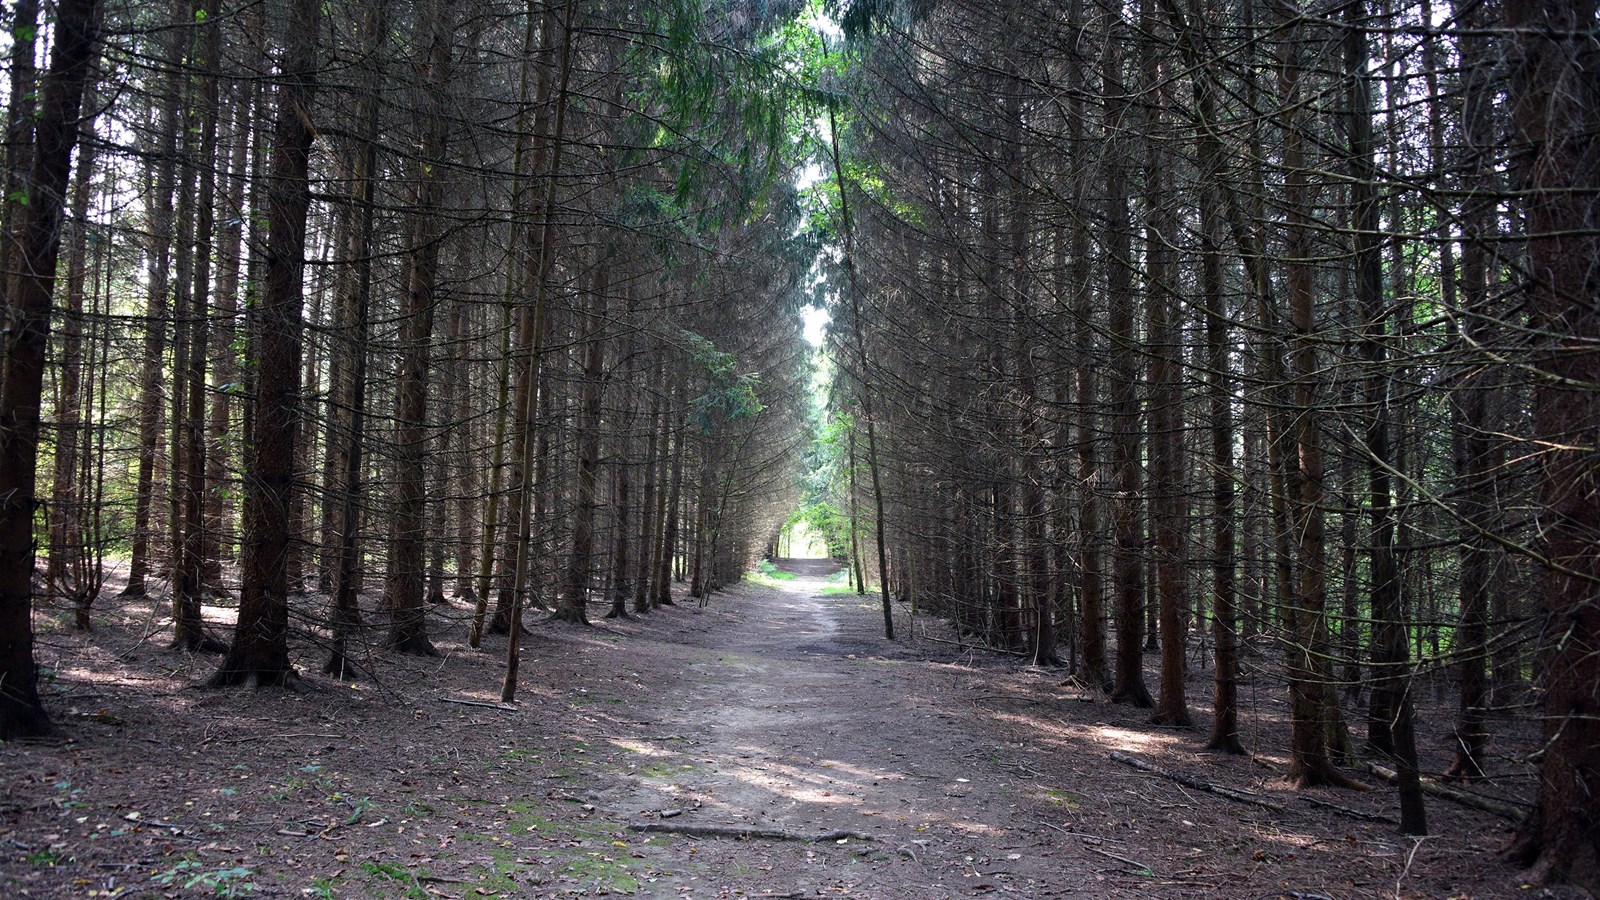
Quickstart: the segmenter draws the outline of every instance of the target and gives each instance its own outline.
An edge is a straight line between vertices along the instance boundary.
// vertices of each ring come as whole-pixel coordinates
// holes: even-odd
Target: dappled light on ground
[[[86,866],[137,859],[144,882],[189,860],[294,894],[326,884],[337,897],[395,897],[396,884],[464,885],[460,896],[559,896],[570,890],[667,897],[843,895],[906,900],[1006,892],[1019,896],[1386,896],[1450,896],[1459,859],[1504,836],[1497,822],[1442,808],[1460,838],[1431,838],[1418,849],[1377,819],[1392,812],[1389,793],[1312,792],[1309,796],[1374,819],[1333,815],[1285,787],[1278,688],[1265,682],[1242,724],[1253,760],[1199,753],[1195,731],[1148,727],[1148,712],[1115,705],[1050,669],[1026,668],[968,645],[940,619],[922,617],[917,641],[883,642],[875,598],[824,592],[837,582],[804,576],[717,593],[705,608],[683,605],[591,628],[536,622],[524,642],[524,683],[514,706],[497,702],[504,638],[468,650],[460,607],[434,610],[449,665],[402,656],[386,660],[383,680],[337,685],[309,676],[301,693],[190,690],[215,660],[171,653],[136,615],[98,635],[55,638],[54,672],[77,744],[5,748],[12,801],[38,808],[5,838],[76,862],[0,870],[15,896],[55,896]],[[1188,788],[1111,760],[1116,750],[1271,804],[1270,809]],[[809,844],[798,839],[834,831],[869,837]],[[703,829],[770,835],[734,840]],[[633,831],[634,826],[688,829],[680,834]],[[315,659],[314,641],[296,651]]]

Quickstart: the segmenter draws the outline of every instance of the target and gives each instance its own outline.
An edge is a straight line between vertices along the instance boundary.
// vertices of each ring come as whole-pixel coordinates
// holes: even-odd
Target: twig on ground
[[[1170,771],[1120,751],[1112,751],[1110,757],[1138,769],[1195,789],[1207,792],[1238,802],[1257,806],[1281,813],[1285,811],[1283,806],[1253,796],[1179,773]]]
[[[327,739],[347,739],[349,735],[326,733],[290,733],[270,736],[255,735],[218,741],[227,745],[272,741],[306,738]],[[215,740],[215,738],[207,738],[201,741],[202,746]]]
[[[739,839],[760,839],[794,841],[809,843],[850,839],[865,840],[876,840],[871,835],[847,830],[835,830],[812,834],[785,830],[740,826],[706,825],[686,823],[636,822],[628,826],[631,830],[641,832],[668,833],[704,837],[725,837]]]
[[[1087,847],[1093,852],[1133,867],[1138,870],[1154,873],[1155,869],[1141,862],[1094,847]]]
[[[1325,809],[1356,819],[1395,825],[1399,824],[1398,820],[1392,816],[1364,812],[1324,801],[1314,797],[1302,795],[1301,799],[1305,802],[1314,806]]]
[[[1064,835],[1089,840],[1100,841],[1120,844],[1125,842],[1119,840],[1100,836],[1069,831],[1047,822],[1041,822],[1039,823],[1057,831]]]
[[[1409,875],[1415,856],[1425,840],[1426,836],[1413,837],[1413,846],[1407,857],[1405,865],[1396,881],[1395,892],[1396,900],[1401,900],[1404,882]]]
[[[506,711],[518,711],[520,707],[510,704],[482,701],[441,696],[438,698],[441,702]]]

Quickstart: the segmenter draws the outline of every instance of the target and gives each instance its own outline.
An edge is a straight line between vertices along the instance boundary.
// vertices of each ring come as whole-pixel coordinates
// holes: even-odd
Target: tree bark
[[[441,234],[441,182],[449,134],[448,102],[443,93],[449,82],[453,8],[446,0],[433,0],[418,8],[415,29],[419,69],[429,77],[422,91],[428,98],[420,125],[421,143],[413,175],[413,204],[406,258],[406,281],[401,310],[401,357],[395,407],[396,479],[385,600],[391,612],[391,626],[385,641],[386,647],[403,653],[427,656],[438,655],[427,633],[425,597],[426,499],[426,459],[429,436],[428,392]]]
[[[1371,119],[1372,98],[1367,37],[1363,30],[1366,4],[1358,0],[1346,8],[1345,60],[1348,98],[1348,136],[1353,177],[1349,189],[1354,218],[1354,254],[1357,312],[1363,324],[1363,353],[1368,370],[1364,400],[1370,417],[1365,435],[1372,525],[1370,562],[1375,676],[1374,696],[1383,691],[1393,739],[1391,751],[1400,774],[1401,831],[1406,834],[1426,835],[1427,827],[1420,786],[1411,695],[1410,659],[1407,652],[1400,578],[1394,555],[1396,525],[1390,471],[1394,463],[1390,450],[1390,371],[1386,364],[1387,314],[1384,306],[1375,153]]]
[[[1151,536],[1154,547],[1161,659],[1160,682],[1153,723],[1186,728],[1194,724],[1185,695],[1187,629],[1184,622],[1188,599],[1182,537],[1184,525],[1181,385],[1183,358],[1180,331],[1174,324],[1176,299],[1173,295],[1174,261],[1170,248],[1177,237],[1178,221],[1169,209],[1165,175],[1171,164],[1157,137],[1165,131],[1161,108],[1168,104],[1163,86],[1168,74],[1159,43],[1161,26],[1153,0],[1142,0],[1140,29],[1145,35],[1140,66],[1144,97],[1146,237],[1145,246],[1147,340],[1151,353],[1148,429],[1150,436],[1150,502]]]
[[[32,588],[34,557],[33,521],[36,510],[35,487],[44,371],[62,230],[62,212],[85,87],[89,80],[99,33],[99,0],[60,0],[56,8],[55,37],[34,128],[26,204],[12,224],[8,242],[15,241],[19,268],[8,300],[11,335],[0,370],[0,740],[49,734],[54,730],[37,691],[37,672],[33,653]]]
[[[1143,626],[1145,589],[1141,492],[1143,488],[1140,455],[1139,347],[1132,314],[1135,304],[1132,280],[1131,224],[1127,173],[1121,156],[1127,150],[1123,136],[1130,124],[1130,104],[1123,83],[1123,45],[1131,30],[1118,14],[1102,55],[1102,67],[1107,99],[1105,113],[1106,245],[1108,324],[1111,358],[1111,390],[1107,414],[1110,424],[1116,493],[1113,503],[1113,579],[1115,592],[1116,656],[1112,700],[1144,709],[1154,705],[1143,677]]]
[[[83,577],[88,549],[84,526],[85,496],[90,486],[80,475],[80,468],[89,458],[91,448],[86,445],[85,407],[84,358],[84,305],[87,268],[90,188],[93,180],[96,155],[92,121],[84,116],[79,124],[77,176],[73,184],[71,206],[67,224],[70,237],[65,274],[65,303],[60,354],[59,409],[56,418],[54,463],[49,511],[49,556],[46,574],[46,596],[66,598],[74,607],[75,625],[81,631],[90,629],[89,610],[99,583]],[[93,88],[90,84],[83,105],[93,108]],[[94,383],[93,350],[87,388],[92,391]]]
[[[294,0],[283,40],[284,53],[272,145],[272,172],[267,188],[267,227],[264,292],[253,316],[254,420],[246,450],[239,619],[231,646],[219,670],[209,680],[214,687],[241,684],[282,685],[294,676],[287,650],[289,519],[300,417],[301,342],[306,228],[310,199],[309,158],[314,136],[310,119],[315,92],[321,5],[317,0]]]
[[[1600,129],[1600,42],[1596,41],[1597,4],[1592,0],[1505,0],[1505,20],[1513,35],[1511,98],[1516,167],[1527,231],[1527,290],[1533,311],[1535,387],[1533,432],[1539,472],[1539,526],[1547,568],[1544,585],[1544,634],[1548,635],[1543,754],[1537,807],[1519,831],[1513,857],[1532,866],[1534,881],[1567,882],[1600,894],[1600,832],[1595,823],[1595,800],[1600,794],[1600,602],[1596,599],[1600,577],[1600,446],[1600,392],[1593,383],[1600,368],[1600,231],[1600,147],[1592,138]]]

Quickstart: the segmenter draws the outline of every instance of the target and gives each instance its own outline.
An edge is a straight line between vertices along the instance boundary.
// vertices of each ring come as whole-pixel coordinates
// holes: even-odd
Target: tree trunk
[[[1185,692],[1187,630],[1183,622],[1188,604],[1182,533],[1184,527],[1181,386],[1183,355],[1180,331],[1174,324],[1176,298],[1171,296],[1175,266],[1170,248],[1179,230],[1175,216],[1167,208],[1165,173],[1172,164],[1156,136],[1165,132],[1160,109],[1169,104],[1162,87],[1168,72],[1157,41],[1160,24],[1153,0],[1142,0],[1140,29],[1144,34],[1141,65],[1142,90],[1148,94],[1143,105],[1143,126],[1146,137],[1144,187],[1147,210],[1145,249],[1147,336],[1151,354],[1148,428],[1150,436],[1150,513],[1155,562],[1161,660],[1160,683],[1153,723],[1187,728],[1193,724]]]
[[[348,337],[341,379],[335,381],[343,429],[337,436],[330,426],[328,452],[334,459],[339,489],[324,502],[332,505],[336,498],[335,540],[329,550],[332,555],[329,655],[321,670],[336,679],[354,678],[355,670],[349,659],[349,642],[362,622],[359,600],[360,552],[360,504],[365,466],[365,441],[373,245],[378,153],[378,95],[370,90],[362,98],[359,113],[362,132],[351,144],[351,181],[350,214],[346,220],[344,252],[353,264],[341,283],[336,312],[341,332]],[[386,16],[380,3],[365,9],[362,24],[364,41],[375,58],[384,39]]]
[[[1278,66],[1278,80],[1283,108],[1285,199],[1285,280],[1288,310],[1294,420],[1286,436],[1296,451],[1295,468],[1285,467],[1296,564],[1290,608],[1287,646],[1291,709],[1291,780],[1300,786],[1350,783],[1334,766],[1330,744],[1332,717],[1330,639],[1326,614],[1324,480],[1319,411],[1321,380],[1317,349],[1319,337],[1315,314],[1312,207],[1315,190],[1306,158],[1306,133],[1299,114],[1304,73],[1300,43],[1309,41],[1305,24],[1297,20],[1287,21]]]
[[[609,272],[613,249],[609,241],[595,262],[596,268],[590,290],[589,304],[579,330],[584,340],[584,359],[576,429],[578,476],[578,486],[573,523],[571,551],[561,596],[553,618],[577,624],[589,624],[586,609],[591,578],[595,568],[594,547],[600,444],[601,406],[603,398],[602,370],[606,348],[603,326],[606,315]]]
[[[1107,302],[1110,308],[1107,328],[1111,357],[1111,393],[1107,414],[1110,421],[1116,494],[1113,504],[1113,576],[1116,598],[1116,666],[1112,700],[1143,708],[1154,706],[1143,676],[1143,624],[1145,592],[1141,490],[1142,480],[1140,448],[1139,349],[1132,314],[1135,303],[1132,280],[1131,230],[1127,175],[1121,155],[1127,151],[1123,137],[1130,124],[1128,97],[1123,87],[1123,45],[1131,31],[1118,16],[1101,58],[1106,95],[1105,145]]]
[[[673,578],[674,559],[678,551],[681,497],[683,480],[683,462],[687,449],[685,417],[687,393],[687,378],[680,374],[674,380],[674,394],[670,402],[664,427],[672,435],[670,456],[671,467],[668,483],[665,520],[656,555],[656,575],[652,606],[656,607],[673,605],[671,590]]]
[[[155,469],[162,419],[163,354],[166,341],[165,331],[169,310],[173,224],[173,196],[178,138],[178,105],[184,29],[175,26],[167,37],[167,69],[161,79],[156,131],[153,140],[152,193],[148,202],[146,251],[148,276],[147,301],[141,359],[138,460],[135,482],[135,510],[129,571],[122,597],[144,597],[147,593],[146,581],[152,557],[151,525],[155,495]],[[174,1],[174,24],[181,24],[189,12],[187,4]]]
[[[662,469],[659,459],[667,451],[666,437],[663,427],[666,419],[663,414],[664,368],[659,358],[651,368],[652,375],[650,383],[659,387],[652,392],[646,419],[647,445],[642,469],[643,479],[639,533],[639,557],[634,581],[633,612],[641,614],[651,611],[650,595],[651,578],[656,568],[660,528],[659,524],[661,500],[664,496]]]
[[[1346,8],[1345,60],[1348,95],[1348,134],[1353,178],[1350,187],[1354,224],[1355,289],[1359,316],[1363,324],[1363,350],[1368,370],[1365,403],[1371,414],[1366,434],[1369,492],[1373,523],[1370,564],[1374,626],[1375,672],[1379,679],[1373,693],[1385,693],[1394,742],[1392,750],[1399,774],[1402,833],[1425,836],[1427,828],[1419,779],[1410,683],[1410,662],[1406,649],[1400,579],[1394,557],[1395,523],[1390,473],[1390,372],[1386,365],[1387,315],[1384,307],[1375,152],[1371,123],[1372,96],[1367,39],[1362,29],[1366,3],[1357,1]]]
[[[239,394],[240,369],[234,344],[236,333],[234,322],[240,309],[239,293],[243,248],[244,221],[247,215],[244,204],[252,134],[252,121],[258,89],[254,84],[238,86],[234,99],[234,116],[228,139],[231,149],[222,199],[224,218],[217,247],[216,326],[211,377],[216,386],[210,397],[206,481],[215,488],[206,492],[204,510],[203,584],[216,595],[224,592],[222,573],[223,533],[229,527],[230,512],[227,492],[219,488],[228,477],[235,396]]]
[[[267,228],[264,290],[252,321],[255,380],[254,424],[246,449],[242,575],[238,623],[230,650],[209,683],[216,686],[252,683],[257,685],[282,684],[294,676],[287,651],[289,520],[300,412],[300,369],[306,224],[310,202],[309,159],[313,138],[309,117],[314,95],[321,4],[315,0],[294,0],[283,39],[284,53],[272,147],[272,173],[267,189]]]
[[[198,116],[200,134],[196,157],[199,169],[198,188],[194,193],[193,229],[189,237],[180,236],[189,260],[177,267],[181,277],[187,267],[190,282],[180,291],[188,310],[180,325],[187,339],[181,343],[183,358],[174,365],[173,473],[177,486],[172,513],[178,525],[174,547],[172,594],[176,625],[174,643],[191,651],[224,652],[226,645],[205,631],[202,613],[206,549],[204,508],[207,488],[206,402],[210,287],[216,192],[217,125],[220,114],[219,79],[214,69],[220,46],[220,27],[217,17],[218,0],[207,0],[198,6],[196,18],[202,22],[194,36],[194,65],[199,71],[200,89]]]
[[[33,521],[36,508],[35,487],[44,371],[62,230],[63,199],[68,185],[72,149],[78,138],[78,119],[98,37],[100,8],[98,0],[60,0],[56,9],[54,44],[34,127],[26,203],[12,224],[7,243],[15,240],[20,266],[7,300],[11,333],[0,368],[0,531],[0,740],[49,734],[54,730],[37,692],[32,630]]]
[[[89,458],[84,418],[86,388],[93,391],[93,367],[86,386],[84,382],[84,306],[88,248],[90,186],[93,179],[96,156],[92,120],[87,118],[79,123],[77,177],[72,188],[71,211],[68,218],[70,241],[66,263],[65,303],[60,354],[60,404],[56,419],[56,445],[49,512],[49,556],[46,574],[46,597],[62,597],[73,604],[76,628],[86,631],[90,626],[88,611],[99,585],[81,578],[88,549],[84,525],[85,493],[91,493],[89,481],[80,478],[80,469]],[[93,109],[93,85],[87,86],[83,105]]]
[[[1528,283],[1535,339],[1534,447],[1538,453],[1540,526],[1548,569],[1544,586],[1545,633],[1553,642],[1548,648],[1543,750],[1537,806],[1520,830],[1513,856],[1534,867],[1534,881],[1567,882],[1600,893],[1600,846],[1595,825],[1595,798],[1600,796],[1600,718],[1595,687],[1600,684],[1600,603],[1595,602],[1600,576],[1600,452],[1596,445],[1600,396],[1593,383],[1600,368],[1600,267],[1600,239],[1594,227],[1600,215],[1600,166],[1593,137],[1600,129],[1600,46],[1595,39],[1595,0],[1506,0],[1506,25],[1513,31],[1511,100],[1517,161],[1527,238]]]
[[[1224,149],[1217,134],[1216,83],[1209,71],[1196,67],[1192,87],[1197,117],[1196,133],[1202,186],[1199,204],[1200,273],[1199,284],[1204,305],[1208,407],[1212,478],[1212,626],[1215,645],[1213,715],[1207,748],[1241,756],[1245,752],[1238,734],[1237,512],[1235,479],[1239,474],[1234,459],[1234,425],[1230,362],[1229,318],[1224,295],[1222,247],[1224,172]],[[1207,26],[1215,12],[1215,0],[1192,0],[1185,23],[1172,7],[1175,27],[1188,38],[1179,43],[1185,50],[1185,62],[1193,69],[1202,57],[1198,50],[1208,44]]]
[[[444,91],[449,82],[453,14],[446,0],[432,0],[418,9],[414,32],[419,55],[418,69],[430,77],[421,90],[428,98],[420,125],[421,144],[413,175],[413,205],[406,259],[406,283],[401,308],[401,361],[396,393],[396,481],[385,597],[392,619],[385,646],[403,653],[428,656],[438,655],[427,634],[425,598],[426,498],[426,461],[428,438],[428,391],[433,325],[436,308],[442,200],[440,183],[449,134]]]
[[[1491,536],[1494,523],[1496,461],[1489,424],[1489,402],[1495,379],[1476,354],[1470,358],[1451,394],[1452,430],[1459,496],[1457,508],[1461,521],[1459,541],[1459,615],[1455,651],[1458,657],[1459,701],[1454,733],[1456,752],[1447,775],[1471,780],[1484,776],[1489,698],[1489,595],[1495,580]],[[1463,67],[1461,130],[1467,137],[1463,161],[1464,176],[1472,191],[1459,212],[1463,235],[1459,339],[1472,349],[1489,344],[1489,271],[1494,251],[1488,246],[1495,218],[1493,159],[1488,151],[1494,142],[1493,91],[1494,64],[1490,41],[1477,34],[1460,38]],[[1489,27],[1492,10],[1479,3],[1456,12],[1471,27]],[[1427,46],[1432,80],[1437,52],[1431,39]],[[1436,144],[1444,143],[1442,122],[1435,124]],[[1449,291],[1444,298],[1447,310],[1455,305]],[[1451,245],[1445,240],[1440,249],[1447,252]],[[1437,117],[1438,102],[1429,109]]]

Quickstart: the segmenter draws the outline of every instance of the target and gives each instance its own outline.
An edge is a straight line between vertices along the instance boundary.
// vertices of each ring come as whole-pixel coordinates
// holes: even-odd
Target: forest
[[[538,896],[609,892],[669,896],[1492,896],[1600,893],[1600,9],[1589,0],[11,0],[0,7],[5,186],[0,193],[0,773],[0,887],[19,896]],[[258,818],[255,840],[222,829]],[[1375,876],[1340,868],[1365,853]]]

